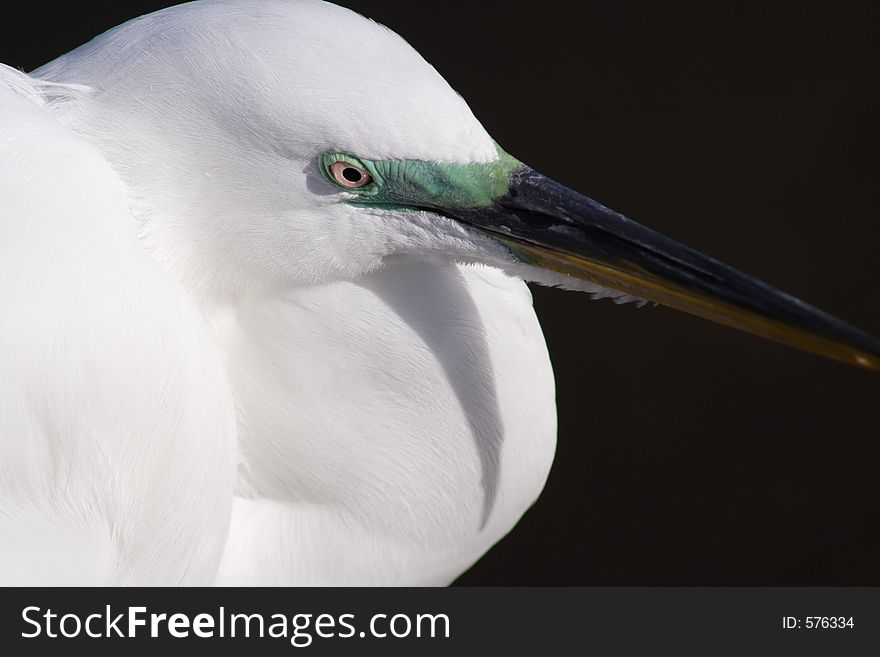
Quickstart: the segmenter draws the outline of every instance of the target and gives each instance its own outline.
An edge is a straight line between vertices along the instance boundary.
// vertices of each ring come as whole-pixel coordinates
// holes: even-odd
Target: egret
[[[839,320],[675,242],[537,173],[495,144],[459,95],[400,36],[348,10],[316,0],[201,0],[134,19],[29,74],[0,67],[0,364],[0,581],[9,584],[447,584],[510,531],[544,486],[555,451],[556,419],[552,367],[524,280],[626,301],[659,303],[857,366],[880,370],[880,342]]]

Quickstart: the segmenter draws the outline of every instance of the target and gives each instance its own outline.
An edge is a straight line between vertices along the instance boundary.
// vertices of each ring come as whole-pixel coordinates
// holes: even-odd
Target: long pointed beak
[[[814,353],[880,372],[880,341],[830,315],[764,283],[655,232],[546,177],[523,165],[510,174],[508,191],[489,207],[445,209],[445,213],[485,232],[507,245],[516,256],[531,264],[566,274],[643,299],[670,307]]]

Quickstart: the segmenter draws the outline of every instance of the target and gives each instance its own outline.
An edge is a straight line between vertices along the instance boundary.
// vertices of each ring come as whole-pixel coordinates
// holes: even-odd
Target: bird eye
[[[368,172],[364,169],[347,162],[341,161],[336,161],[329,166],[329,171],[334,180],[343,187],[354,189],[363,187],[371,182],[372,178]]]

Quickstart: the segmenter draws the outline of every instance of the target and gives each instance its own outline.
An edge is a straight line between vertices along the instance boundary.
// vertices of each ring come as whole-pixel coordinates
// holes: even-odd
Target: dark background
[[[880,335],[876,285],[880,281],[878,187],[880,136],[880,4],[759,2],[731,7],[642,2],[412,2],[345,0],[340,2],[400,32],[452,83],[499,143],[531,166],[650,226],[824,308],[875,335]],[[535,300],[556,369],[560,444],[546,491],[510,535],[459,580],[463,584],[879,585],[880,575],[878,400],[880,377],[663,309],[590,302],[585,296],[536,287]],[[33,3],[5,10],[0,35],[0,61],[29,70],[127,19],[173,2],[85,2],[52,5]]]

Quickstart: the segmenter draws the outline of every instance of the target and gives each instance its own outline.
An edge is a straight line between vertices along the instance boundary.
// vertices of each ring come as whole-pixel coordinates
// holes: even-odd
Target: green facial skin
[[[356,194],[355,198],[347,200],[349,204],[401,209],[480,208],[491,206],[494,200],[508,193],[510,174],[523,164],[498,147],[499,159],[493,162],[460,164],[414,160],[368,160],[342,152],[326,152],[319,157],[319,165],[323,174],[330,182],[337,184],[330,174],[330,166],[336,162],[345,162],[366,170],[373,180],[364,187],[344,190]]]

